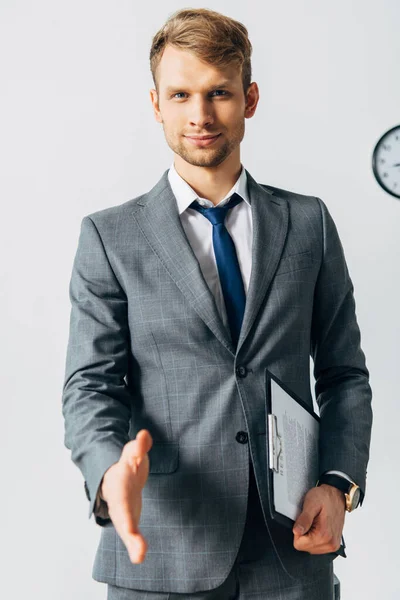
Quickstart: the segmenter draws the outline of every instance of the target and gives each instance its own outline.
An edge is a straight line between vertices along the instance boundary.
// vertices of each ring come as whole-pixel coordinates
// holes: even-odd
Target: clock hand
[[[400,163],[397,163],[391,166],[396,167],[400,166]]]

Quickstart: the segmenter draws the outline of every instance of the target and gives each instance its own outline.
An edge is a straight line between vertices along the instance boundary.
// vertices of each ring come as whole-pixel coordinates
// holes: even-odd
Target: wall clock
[[[400,199],[400,125],[397,125],[383,134],[376,144],[373,154],[372,161],[372,166],[375,177],[380,186],[388,193]]]

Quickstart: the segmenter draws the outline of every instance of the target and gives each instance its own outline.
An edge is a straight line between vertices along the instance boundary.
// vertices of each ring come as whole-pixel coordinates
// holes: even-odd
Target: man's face
[[[156,90],[151,90],[151,97],[157,121],[163,124],[166,141],[171,149],[185,161],[193,166],[214,167],[222,163],[234,150],[238,150],[244,136],[245,126],[244,119],[253,116],[258,100],[258,90],[256,82],[251,84],[246,98],[243,91],[241,74],[234,66],[220,71],[201,61],[191,53],[167,45],[160,62],[158,72],[159,97]],[[210,144],[197,146],[188,138],[191,136],[214,135],[219,134],[218,138]]]

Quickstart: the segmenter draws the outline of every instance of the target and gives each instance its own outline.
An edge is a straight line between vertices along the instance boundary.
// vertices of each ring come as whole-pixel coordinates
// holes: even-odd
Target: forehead
[[[167,45],[162,56],[159,66],[158,74],[160,87],[174,89],[183,85],[200,89],[216,85],[221,85],[233,87],[241,83],[241,75],[236,66],[229,66],[226,68],[217,68],[201,60],[191,52],[183,50]]]

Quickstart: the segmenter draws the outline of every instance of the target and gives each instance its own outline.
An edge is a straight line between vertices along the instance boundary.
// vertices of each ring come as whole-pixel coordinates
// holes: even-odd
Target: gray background
[[[124,0],[0,1],[0,81],[1,307],[2,422],[1,433],[1,594],[9,600],[26,597],[39,600],[106,599],[106,585],[91,580],[91,570],[100,530],[88,517],[82,477],[63,445],[64,426],[61,413],[61,399],[70,310],[68,287],[82,217],[93,211],[119,204],[151,189],[172,162],[172,154],[152,113],[149,91],[152,86],[148,60],[151,38],[173,10],[191,6],[213,8],[245,23],[253,46],[253,80],[258,83],[261,98],[254,118],[247,121],[241,156],[244,165],[258,182],[322,197],[338,226],[355,290],[357,313],[373,391],[374,422],[365,505],[346,519],[345,530],[349,559],[336,559],[334,567],[342,583],[342,599],[399,599],[398,500],[399,418],[398,385],[400,201],[385,193],[375,182],[370,165],[374,145],[386,130],[400,123],[400,84],[398,74],[400,50],[400,4],[398,0],[276,1],[210,1],[205,5],[163,1],[142,3]]]

